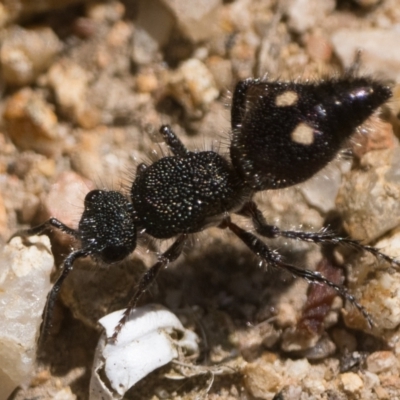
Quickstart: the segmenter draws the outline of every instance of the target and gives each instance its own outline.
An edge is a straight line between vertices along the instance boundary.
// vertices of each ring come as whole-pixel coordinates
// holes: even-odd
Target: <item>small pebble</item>
[[[136,90],[141,93],[151,93],[157,90],[159,86],[159,83],[157,78],[155,74],[150,71],[146,72],[144,72],[137,74],[135,82]]]
[[[189,116],[194,117],[200,117],[201,110],[205,110],[209,107],[210,103],[218,97],[219,93],[217,89],[212,75],[203,62],[196,59],[189,59],[183,63],[174,71],[170,72],[167,76],[168,94],[175,98],[175,100],[182,104]]]
[[[174,23],[174,19],[172,14],[169,9],[158,0],[147,0],[139,2],[139,7],[138,16],[135,25],[135,29],[133,33],[132,50],[132,57],[135,63],[141,65],[148,64],[156,60],[160,57],[159,53],[164,45],[168,44]]]
[[[212,74],[216,83],[218,90],[225,90],[231,87],[233,78],[232,71],[232,66],[230,61],[218,56],[213,56],[207,59],[206,64],[209,70]]]
[[[161,0],[162,3],[169,9],[176,19],[178,25],[184,34],[192,41],[197,41],[209,39],[212,36],[217,25],[218,10],[222,4],[222,0],[198,0],[195,8],[191,3],[186,0]]]
[[[399,33],[394,29],[349,29],[343,28],[335,32],[331,38],[334,51],[339,58],[345,68],[350,68],[354,63],[356,58],[357,52],[361,50],[361,58],[362,62],[360,67],[361,73],[375,74],[394,81],[400,81],[400,54],[397,50],[399,37]]]
[[[125,7],[123,3],[118,1],[111,1],[103,3],[99,2],[85,1],[88,3],[86,7],[86,13],[89,18],[99,22],[115,22],[121,19],[124,15],[125,11]]]
[[[288,17],[288,24],[291,29],[297,33],[303,33],[309,29],[318,26],[323,23],[324,18],[333,11],[336,5],[334,0],[326,0],[322,1],[318,0],[288,0],[285,4],[285,10]]]
[[[91,73],[72,61],[67,59],[62,59],[51,67],[48,73],[48,83],[55,93],[57,103],[60,107],[63,113],[71,118],[85,128],[90,128],[96,126],[100,121],[99,111],[95,108],[90,106],[90,104],[87,100],[88,85],[91,78]]]
[[[257,398],[269,400],[271,399],[271,393],[275,393],[279,391],[280,386],[282,382],[282,376],[274,369],[272,365],[265,363],[260,364],[262,365],[257,365],[257,362],[252,364],[247,364],[243,370],[245,387],[249,391],[251,395]]]
[[[0,55],[0,62],[2,69],[2,75],[7,84],[20,86],[33,83],[39,75],[47,69],[52,63],[56,55],[60,52],[62,45],[52,29],[45,27],[33,29],[24,29],[17,26],[13,26],[7,30],[1,46]]]
[[[359,376],[358,374],[352,372],[348,372],[340,375],[341,385],[342,383],[343,388],[346,392],[354,394],[358,392],[362,389],[364,385],[362,380]]]
[[[400,224],[400,148],[397,146],[386,150],[378,150],[367,153],[361,160],[362,169],[354,169],[345,175],[336,200],[336,206],[343,219],[344,225],[351,238],[362,240],[367,243],[379,237]]]
[[[302,351],[302,356],[309,360],[322,360],[327,358],[332,355],[336,352],[336,347],[332,340],[330,339],[328,335],[322,335],[322,336],[315,345],[309,348]]]
[[[286,364],[285,368],[286,372],[285,370],[286,375],[291,377],[294,381],[300,381],[304,379],[310,374],[311,366],[309,362],[305,359],[295,360],[288,359],[285,363]]]
[[[17,92],[9,98],[5,106],[4,117],[6,124],[8,134],[16,146],[22,150],[32,150],[47,156],[53,156],[61,153],[62,147],[59,135],[58,123],[58,119],[51,106],[36,92],[29,88],[24,88]]]
[[[368,356],[366,362],[368,371],[378,374],[383,372],[388,371],[394,372],[399,367],[399,363],[396,357],[392,352],[386,351],[377,351]]]

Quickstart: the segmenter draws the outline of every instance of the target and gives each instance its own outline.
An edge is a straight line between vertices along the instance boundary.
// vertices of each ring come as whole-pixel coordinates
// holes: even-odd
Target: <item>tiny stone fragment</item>
[[[88,91],[86,99],[89,104],[83,107],[84,112],[80,116],[79,122],[81,126],[87,129],[92,129],[99,123],[110,125],[115,124],[115,121],[121,119],[130,120],[133,110],[137,109],[141,103],[141,98],[137,94],[133,93],[130,87],[123,80],[116,77],[109,76],[108,74],[101,74],[98,79],[93,82]],[[83,119],[88,111],[93,114],[91,124],[87,124]],[[97,110],[101,110],[101,114],[97,113]]]
[[[89,18],[97,22],[115,22],[120,20],[123,18],[125,11],[125,7],[123,3],[115,0],[107,2],[98,2],[86,1],[86,13]]]
[[[330,339],[328,335],[324,335],[311,347],[303,349],[300,354],[309,360],[322,360],[327,358],[331,355],[335,353],[336,347],[334,343]]]
[[[62,59],[51,67],[47,75],[49,85],[55,93],[57,103],[65,115],[70,117],[74,121],[78,122],[83,128],[90,128],[97,125],[100,121],[99,111],[95,108],[90,106],[90,102],[87,101],[87,94],[89,82],[91,74],[75,63],[67,59]]]
[[[323,23],[323,19],[335,8],[335,0],[326,0],[322,1],[318,0],[287,0],[285,3],[285,8],[288,18],[288,24],[291,29],[298,33],[302,33],[311,28]]]
[[[363,240],[367,243],[377,238],[400,224],[400,148],[396,145],[395,147],[383,150],[372,151],[366,154],[361,160],[362,169],[353,170],[345,175],[336,200],[336,206],[342,217],[346,230],[352,238]]]
[[[217,22],[218,10],[222,4],[221,0],[202,0],[196,2],[196,7],[194,7],[192,3],[185,0],[162,0],[163,4],[168,7],[175,17],[179,26],[184,34],[192,41],[198,41],[208,39],[213,35]]]
[[[396,50],[398,46],[399,34],[395,29],[349,29],[343,28],[335,32],[331,38],[334,50],[345,68],[351,68],[354,62],[358,51],[361,51],[362,62],[360,66],[361,71],[359,73],[366,72],[369,74],[381,74],[385,79],[389,79],[396,81],[400,81],[400,53]]]
[[[133,34],[132,53],[132,57],[135,62],[139,64],[148,64],[157,59],[158,53],[164,45],[168,42],[173,26],[174,20],[170,11],[158,0],[143,0],[139,2],[139,11]]]
[[[272,398],[271,394],[278,392],[280,387],[282,383],[282,379],[281,375],[277,372],[271,364],[262,363],[264,364],[260,365],[256,363],[252,363],[245,366],[243,370],[244,376],[244,382],[247,389],[251,394],[253,396],[257,398],[270,400]]]
[[[138,92],[143,93],[150,93],[156,91],[158,88],[159,83],[155,74],[150,71],[144,71],[146,72],[139,73],[137,74],[135,82],[135,86]]]
[[[232,66],[230,61],[218,56],[212,56],[208,58],[206,65],[212,74],[216,83],[218,90],[225,90],[226,88],[231,86],[233,78],[232,70]]]
[[[58,120],[56,115],[49,104],[35,92],[29,88],[24,88],[13,95],[7,102],[5,106],[4,117],[8,134],[16,146],[22,150],[33,150],[41,154],[51,156],[58,154],[62,151],[58,126]]]
[[[399,363],[396,357],[392,352],[386,351],[379,351],[373,353],[369,355],[366,361],[368,370],[371,372],[379,374],[385,371],[393,371],[399,367]]]
[[[287,376],[289,376],[294,380],[300,381],[305,379],[306,377],[310,375],[311,367],[310,363],[305,359],[294,360],[288,359],[285,363],[285,367]]]
[[[340,379],[344,390],[347,392],[354,394],[358,392],[362,389],[364,385],[362,380],[359,376],[358,374],[352,372],[348,372],[340,375]]]
[[[265,321],[247,330],[237,332],[232,336],[232,340],[236,342],[239,349],[240,353],[245,360],[250,361],[254,360],[260,356],[260,354],[264,349],[264,347],[273,347],[279,339],[280,333],[273,325],[266,321]]]
[[[9,84],[18,86],[33,83],[39,75],[49,67],[62,46],[54,32],[49,28],[45,27],[27,30],[20,27],[14,26],[7,30],[5,37],[2,43],[0,54],[0,61],[2,69],[2,75],[5,81]]]
[[[219,93],[217,89],[212,75],[202,61],[193,58],[182,63],[176,71],[170,72],[167,76],[168,94],[175,98],[175,100],[182,104],[189,116],[194,117],[200,117],[200,110],[205,110],[209,107],[210,103],[218,97]]]

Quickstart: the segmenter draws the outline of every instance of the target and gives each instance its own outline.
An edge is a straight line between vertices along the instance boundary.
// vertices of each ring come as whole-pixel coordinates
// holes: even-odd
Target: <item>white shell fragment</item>
[[[98,322],[104,327],[105,331],[101,337],[98,344],[93,365],[90,387],[90,400],[101,398],[105,400],[110,399],[121,399],[127,391],[140,380],[151,372],[177,358],[180,353],[193,354],[198,352],[197,335],[193,332],[185,329],[177,317],[167,309],[159,305],[152,304],[133,310],[129,319],[120,332],[116,343],[107,343],[107,338],[112,336],[115,328],[122,316],[124,310],[119,310],[104,317]]]

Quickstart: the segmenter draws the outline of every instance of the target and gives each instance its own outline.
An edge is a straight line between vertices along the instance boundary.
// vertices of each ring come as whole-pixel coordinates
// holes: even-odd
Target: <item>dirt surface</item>
[[[370,124],[354,137],[356,159],[342,157],[313,179],[299,186],[255,196],[268,222],[284,229],[319,230],[326,221],[335,221],[342,217],[346,231],[370,244],[380,244],[393,258],[400,255],[395,228],[400,224],[398,167],[400,163],[398,147],[400,61],[398,47],[400,16],[399,0],[275,0],[199,1],[187,8],[188,1],[157,0],[96,2],[48,0],[36,8],[25,1],[0,3],[2,94],[0,104],[0,243],[2,247],[16,229],[36,225],[53,216],[76,228],[82,209],[84,195],[92,188],[116,189],[128,194],[138,163],[149,163],[169,153],[158,132],[160,124],[170,124],[189,149],[215,149],[227,155],[230,94],[237,80],[253,77],[306,80],[339,75],[355,63],[357,51],[363,46],[358,74],[370,74],[393,85],[394,98]],[[164,304],[201,338],[199,358],[185,361],[185,368],[170,364],[150,374],[127,393],[125,399],[388,399],[400,398],[398,326],[400,282],[399,274],[375,259],[346,250],[335,253],[335,265],[323,260],[319,247],[285,240],[267,241],[291,262],[310,269],[317,269],[332,279],[347,277],[346,284],[378,321],[372,332],[355,310],[324,289],[309,294],[306,284],[282,272],[266,269],[233,235],[214,227],[194,236],[177,262],[161,273],[156,284],[140,302]],[[52,332],[31,379],[15,390],[10,399],[88,399],[91,367],[100,329],[96,321],[107,313],[126,307],[131,290],[145,269],[155,264],[157,252],[170,244],[141,237],[137,251],[124,262],[107,268],[89,259],[78,263],[64,285],[55,312]],[[63,235],[54,232],[50,236],[57,267],[74,244]],[[330,309],[312,322],[310,317],[321,303]],[[242,227],[252,228],[247,220],[236,218]]]

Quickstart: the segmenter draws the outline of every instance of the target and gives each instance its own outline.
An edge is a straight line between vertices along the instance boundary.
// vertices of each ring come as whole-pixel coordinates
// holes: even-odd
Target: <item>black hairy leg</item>
[[[64,281],[72,270],[74,262],[79,258],[90,256],[90,251],[83,249],[71,252],[64,261],[61,272],[48,295],[43,315],[43,321],[39,338],[39,347],[45,343],[52,325],[52,317],[56,300],[57,300],[58,294]],[[17,236],[24,238],[35,235],[39,235],[49,229],[54,228],[76,238],[80,237],[78,231],[71,228],[55,218],[50,218],[49,220],[40,225],[33,228],[16,232],[9,240]]]
[[[64,281],[72,270],[74,264],[77,259],[86,257],[92,254],[84,249],[80,249],[72,252],[66,258],[63,263],[61,273],[58,277],[48,295],[46,305],[43,314],[43,321],[40,334],[39,341],[39,346],[42,346],[46,341],[49,333],[52,326],[52,318],[55,304],[60,290]]]
[[[248,248],[270,267],[282,269],[288,272],[294,276],[305,280],[309,283],[312,283],[325,285],[335,290],[340,296],[348,301],[361,312],[371,328],[374,325],[371,317],[362,305],[358,303],[354,296],[350,294],[344,286],[336,284],[323,276],[318,272],[300,268],[282,261],[282,256],[278,253],[272,250],[258,238],[250,232],[243,229],[231,221],[228,216],[220,226],[222,229],[227,228],[233,232],[237,237],[245,243]]]
[[[134,294],[116,327],[113,334],[109,340],[111,342],[116,342],[119,333],[127,321],[133,309],[137,307],[138,302],[140,298],[150,287],[156,279],[160,271],[168,266],[168,264],[176,260],[182,252],[187,236],[184,234],[179,236],[176,240],[164,253],[159,256],[159,261],[150,268],[141,278]]]
[[[32,228],[18,231],[13,234],[10,238],[9,241],[16,237],[27,237],[37,235],[39,235],[52,228],[57,229],[75,238],[78,238],[79,234],[77,230],[72,229],[57,219],[53,217],[48,220],[42,224]]]
[[[287,230],[281,230],[276,226],[268,224],[265,219],[262,213],[254,202],[250,201],[244,205],[238,214],[251,218],[256,231],[260,235],[269,238],[285,237],[290,239],[321,244],[342,245],[354,248],[355,250],[368,252],[377,258],[398,266],[400,266],[400,261],[394,259],[373,246],[363,245],[360,241],[340,236],[326,228],[316,232],[293,231]]]

